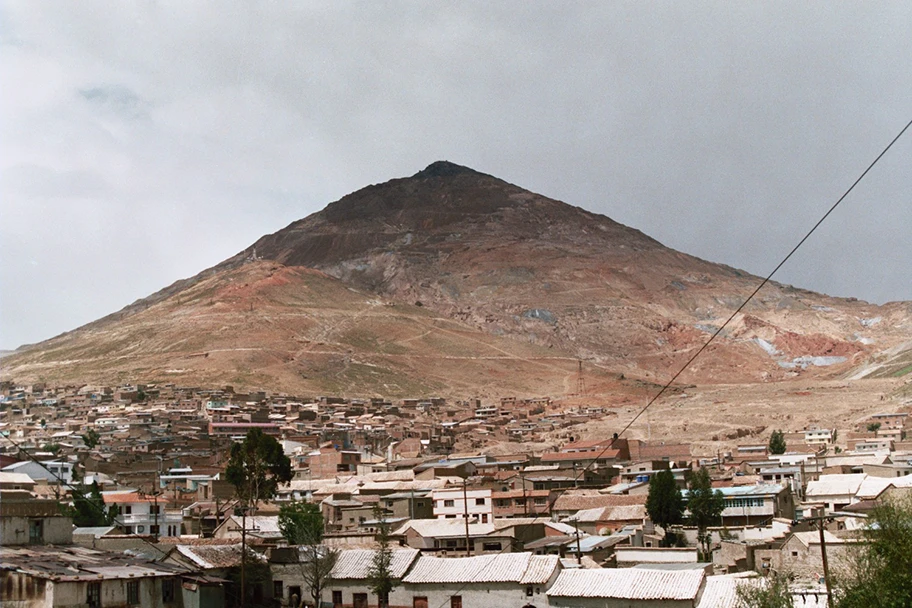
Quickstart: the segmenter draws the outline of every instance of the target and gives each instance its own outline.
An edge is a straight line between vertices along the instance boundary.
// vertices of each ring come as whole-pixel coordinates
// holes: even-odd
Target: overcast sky
[[[53,3],[28,1],[0,3],[0,162],[0,348],[38,341],[88,322],[241,251],[262,234],[273,232],[362,186],[414,173],[438,158],[451,160],[629,224],[679,250],[765,275],[912,117],[912,2],[893,2],[494,3],[428,3],[104,2]],[[909,131],[777,278],[822,292],[882,302],[912,297],[912,136]]]

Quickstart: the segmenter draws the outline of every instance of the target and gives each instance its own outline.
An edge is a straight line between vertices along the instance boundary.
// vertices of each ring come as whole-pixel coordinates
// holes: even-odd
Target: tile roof
[[[695,600],[702,585],[704,577],[704,570],[667,571],[640,569],[583,569],[583,570],[563,570],[552,587],[547,591],[547,595],[553,597],[584,597],[641,600]]]
[[[376,551],[368,549],[350,549],[340,551],[337,561],[331,572],[330,578],[337,580],[348,579],[367,579],[370,571]],[[393,579],[401,579],[418,556],[418,549],[396,549],[392,551],[391,573]]]
[[[557,498],[552,506],[552,511],[576,511],[601,507],[629,505],[645,505],[647,495],[643,495],[587,494],[578,494],[569,492],[565,492]]]
[[[205,569],[230,568],[240,565],[241,559],[241,543],[236,543],[227,545],[178,545],[173,549],[200,568]]]

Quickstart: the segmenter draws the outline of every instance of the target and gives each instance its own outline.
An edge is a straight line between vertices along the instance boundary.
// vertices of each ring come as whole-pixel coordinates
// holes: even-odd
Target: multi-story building
[[[493,521],[493,512],[492,491],[488,489],[449,489],[445,490],[436,490],[432,491],[433,509],[435,519],[452,519],[468,517],[475,520],[479,523],[488,523]]]
[[[180,511],[170,512],[165,508],[168,503],[167,497],[161,496],[154,497],[141,494],[137,492],[111,492],[102,494],[105,505],[116,509],[115,521],[127,534],[171,536],[180,536],[183,517]]]

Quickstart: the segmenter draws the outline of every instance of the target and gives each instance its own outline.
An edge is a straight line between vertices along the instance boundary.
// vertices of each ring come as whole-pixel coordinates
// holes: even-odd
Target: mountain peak
[[[444,160],[440,160],[432,163],[425,168],[414,175],[413,178],[449,177],[459,175],[485,175],[473,169]]]

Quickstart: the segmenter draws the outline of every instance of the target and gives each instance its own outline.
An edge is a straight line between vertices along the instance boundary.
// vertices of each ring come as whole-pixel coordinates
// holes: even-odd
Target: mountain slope
[[[83,380],[154,378],[302,391],[387,394],[567,394],[575,389],[576,358],[586,360],[588,392],[623,393],[617,374],[663,382],[679,368],[759,283],[760,278],[666,248],[652,238],[604,217],[522,189],[501,180],[451,163],[437,162],[411,177],[366,187],[273,234],[222,263],[95,322],[4,359],[3,377]],[[806,375],[838,378],[868,363],[878,353],[899,346],[912,331],[910,305],[901,303],[880,307],[849,299],[839,299],[773,283],[767,286],[681,380],[693,382],[757,382]]]

